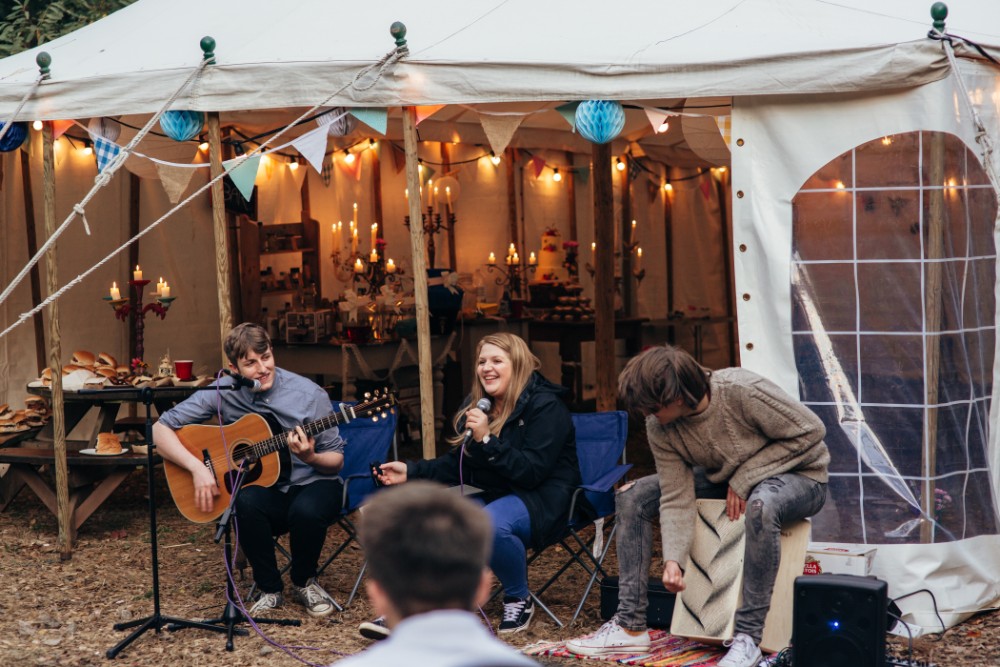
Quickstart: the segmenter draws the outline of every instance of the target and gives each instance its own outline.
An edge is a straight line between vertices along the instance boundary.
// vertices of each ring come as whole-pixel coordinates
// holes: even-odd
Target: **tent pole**
[[[231,306],[232,300],[229,253],[228,249],[223,184],[221,179],[212,184],[211,188],[218,297],[219,306],[220,342],[225,338],[233,326]],[[209,112],[207,118],[210,159],[210,172],[213,179],[223,173],[220,118],[218,112]],[[226,367],[227,363],[223,353],[222,366]]]
[[[509,147],[505,151],[504,160],[507,179],[507,191],[508,209],[509,241],[516,244],[518,237],[516,183],[516,165],[518,158],[517,150]]]
[[[563,179],[566,185],[566,194],[568,206],[569,240],[578,242],[578,225],[576,205],[575,180],[573,167],[574,163],[574,154],[570,151],[565,151],[565,158],[567,166],[565,175]]]
[[[672,192],[665,189],[663,193],[665,242],[666,276],[666,286],[667,313],[668,317],[674,313],[674,280],[673,271],[674,267],[673,246],[673,225],[672,202]],[[667,183],[669,183],[670,166],[666,166]],[[675,342],[672,338],[671,343]]]
[[[444,222],[447,230],[448,245],[449,267],[451,271],[457,271],[457,255],[454,225],[451,224],[450,215],[452,211],[451,204],[446,205],[446,218]],[[443,175],[447,175],[451,170],[450,153],[449,145],[442,141],[440,144]]]
[[[385,223],[383,211],[383,202],[380,152],[382,144],[379,142],[371,152],[372,156],[371,163],[371,179],[372,193],[373,213],[374,221],[378,223],[377,238],[384,238],[385,227]]]
[[[130,171],[129,176],[129,238],[133,238],[138,235],[140,228],[140,178]],[[130,365],[130,361],[137,356],[136,339],[136,317],[129,317],[127,321],[128,349],[128,360],[125,365]],[[129,272],[133,266],[139,265],[139,242],[129,245],[128,252]],[[134,290],[129,290],[130,307],[133,313],[137,313],[138,301],[138,293]],[[135,416],[136,407],[135,403],[129,403],[130,416]]]
[[[613,202],[613,180],[611,170],[611,148],[609,144],[593,144],[592,155],[594,211],[595,267],[595,328],[597,411],[610,411],[616,408],[616,383],[614,320],[614,227]]]
[[[38,248],[36,234],[36,225],[30,167],[30,155],[27,149],[21,149],[20,155],[26,228],[26,233],[28,257],[35,257]],[[45,360],[45,346],[44,323],[42,313],[38,312],[33,317],[33,322],[35,341],[36,364],[39,374],[46,365]],[[41,301],[40,273],[37,263],[32,268],[30,274],[30,280],[32,307],[36,307]]]
[[[726,317],[729,318],[727,326],[729,355],[729,365],[734,366],[736,362],[735,311],[735,290],[733,274],[733,239],[729,213],[727,190],[727,181],[728,171],[720,171],[716,185],[717,197],[719,205],[722,242],[724,276],[726,293]]]
[[[928,201],[926,256],[925,355],[926,370],[925,379],[925,401],[926,409],[923,466],[922,474],[924,478],[921,501],[922,510],[927,517],[934,516],[937,431],[938,421],[939,381],[941,358],[940,334],[942,318],[942,265],[938,260],[942,258],[944,240],[945,192],[941,187],[944,183],[944,135],[939,132],[931,133],[929,157],[928,177],[931,188],[925,190]],[[921,543],[933,542],[933,524],[924,520],[921,524]]]
[[[630,177],[632,156],[625,154],[622,158],[626,168],[619,172],[620,176],[621,219],[619,227],[621,242],[614,252],[622,252],[622,299],[626,315],[633,318],[637,312],[637,295],[634,287],[632,269],[633,237],[631,225],[632,215],[632,203],[630,185]]]
[[[417,338],[421,417],[422,452],[425,459],[435,458],[436,454],[435,419],[436,410],[432,371],[426,259],[423,224],[410,224],[410,231],[417,326]],[[418,148],[416,128],[416,110],[412,107],[404,107],[402,113],[407,185],[409,192],[419,195],[409,197],[409,213],[411,221],[421,221],[420,179],[418,171]]]
[[[61,363],[61,343],[59,322],[58,301],[53,301],[49,306],[49,336],[50,340],[49,365],[52,369],[52,415],[54,431],[54,455],[55,463],[59,552],[61,561],[72,557],[72,528],[69,502],[67,453]],[[56,231],[55,208],[54,136],[52,122],[45,122],[42,133],[43,143],[44,223],[47,238],[51,238]],[[47,289],[49,296],[58,290],[56,243],[51,246],[46,254]]]

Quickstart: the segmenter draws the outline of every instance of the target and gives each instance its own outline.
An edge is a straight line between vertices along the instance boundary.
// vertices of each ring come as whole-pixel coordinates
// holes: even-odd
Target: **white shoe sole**
[[[509,629],[498,629],[498,634],[514,634],[528,629],[533,619],[534,615],[534,611],[532,611],[526,623],[520,627]]]
[[[591,657],[619,654],[641,654],[650,652],[650,645],[627,645],[612,647],[587,647],[573,644],[569,641],[566,645],[566,649],[573,654]]]

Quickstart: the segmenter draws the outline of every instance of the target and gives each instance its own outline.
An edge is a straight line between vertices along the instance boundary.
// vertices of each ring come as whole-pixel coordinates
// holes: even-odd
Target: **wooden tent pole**
[[[424,232],[422,224],[410,224],[410,232],[417,326],[417,338],[421,417],[422,452],[425,459],[435,458],[436,450],[434,416],[436,412],[432,371],[427,276]],[[418,169],[418,148],[416,128],[416,110],[412,107],[404,107],[402,113],[407,186],[410,193],[420,193],[420,179]],[[408,199],[410,220],[421,221],[420,196],[412,196]]]
[[[613,183],[611,169],[611,146],[607,144],[593,144],[592,156],[594,210],[595,268],[595,330],[597,405],[597,411],[610,411],[616,408],[616,389],[614,301],[614,250]]]
[[[383,202],[380,152],[382,143],[378,142],[372,151],[371,168],[372,201],[374,221],[378,223],[377,238],[384,238],[385,227],[385,223],[383,211]]]
[[[568,206],[569,240],[578,242],[578,223],[576,205],[574,165],[574,154],[570,151],[566,151],[565,156],[567,167],[563,179],[566,186],[566,194]]]
[[[451,271],[457,271],[457,255],[455,233],[454,225],[451,224],[450,215],[452,211],[450,204],[447,204],[444,224],[447,225],[449,267]],[[440,144],[441,150],[442,172],[446,175],[451,171],[450,151],[449,144],[442,142]]]
[[[71,559],[73,546],[71,516],[69,504],[67,450],[62,379],[61,346],[58,305],[58,301],[54,301],[48,306],[49,316],[49,336],[50,342],[49,365],[52,369],[52,411],[56,484],[59,553],[62,560]],[[56,232],[55,207],[54,136],[52,122],[45,122],[42,133],[43,142],[44,223],[47,238],[51,238]],[[50,296],[58,290],[57,261],[57,243],[53,243],[46,254],[47,291]]]
[[[622,253],[622,301],[627,316],[632,317],[637,313],[637,298],[632,271],[633,264],[631,243],[632,237],[631,221],[632,217],[632,205],[630,184],[631,158],[627,153],[623,158],[625,169],[620,171],[621,223],[619,227],[621,242],[614,250]]]
[[[28,257],[35,257],[38,247],[36,235],[36,226],[30,166],[30,155],[27,149],[22,149],[20,153],[23,193],[25,213],[27,247]],[[46,365],[45,360],[45,345],[44,322],[42,314],[38,312],[33,317],[33,321],[37,370],[39,374]],[[37,263],[31,267],[30,276],[30,284],[33,309],[41,302],[40,272]]]
[[[926,254],[925,317],[925,399],[926,411],[923,462],[921,504],[925,517],[933,517],[935,509],[935,489],[937,430],[939,418],[938,402],[941,355],[942,291],[942,264],[938,260],[943,257],[944,243],[945,192],[942,187],[944,183],[944,134],[937,132],[931,134],[928,174],[930,188],[926,190],[928,201]],[[921,524],[921,543],[933,542],[933,524],[924,520]]]
[[[221,179],[211,186],[218,298],[219,306],[220,340],[220,352],[223,368],[228,363],[221,351],[221,343],[233,327],[230,264],[227,236],[225,208],[223,185]],[[210,172],[213,179],[223,173],[220,117],[217,112],[207,113],[210,162]]]
[[[134,238],[140,233],[140,178],[130,171],[129,176],[129,238]],[[125,365],[130,365],[131,360],[137,356],[136,340],[136,331],[137,317],[128,317],[127,321],[128,341],[128,360]],[[139,242],[129,244],[128,253],[129,271],[126,275],[130,275],[131,267],[139,265]],[[133,313],[137,313],[138,301],[138,295],[136,290],[129,290],[130,307]],[[129,415],[133,417],[136,407],[135,403],[129,403]],[[155,364],[150,366],[155,368]]]
[[[509,147],[505,150],[504,161],[506,173],[507,189],[508,211],[509,241],[517,244],[518,237],[517,210],[518,210],[516,192],[516,166],[518,157],[517,150]]]
[[[674,243],[673,217],[672,206],[672,190],[664,190],[663,194],[664,210],[665,248],[665,256],[667,264],[666,271],[666,289],[667,311],[668,317],[672,315],[674,311],[674,278],[673,274],[674,266],[674,255],[673,251]],[[669,178],[670,167],[667,165],[667,174]]]
[[[728,171],[720,171],[716,186],[716,192],[719,205],[722,242],[723,262],[726,297],[726,316],[728,320],[727,329],[729,353],[729,366],[735,366],[737,357],[735,319],[736,308],[733,263],[733,238],[729,215],[727,179]]]

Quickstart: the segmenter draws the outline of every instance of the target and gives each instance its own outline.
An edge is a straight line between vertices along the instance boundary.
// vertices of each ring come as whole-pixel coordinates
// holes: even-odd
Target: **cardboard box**
[[[873,562],[876,552],[876,547],[871,545],[812,542],[808,546],[803,574],[808,575],[824,573],[845,574],[860,576],[868,576],[871,572]]]

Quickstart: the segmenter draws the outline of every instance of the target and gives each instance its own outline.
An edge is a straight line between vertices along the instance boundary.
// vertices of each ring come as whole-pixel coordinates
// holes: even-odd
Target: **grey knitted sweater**
[[[660,512],[664,561],[674,560],[684,567],[691,544],[695,515],[695,497],[692,465],[704,466],[709,481],[728,484],[744,500],[758,483],[774,475],[792,471],[825,484],[830,457],[824,441],[825,427],[816,415],[769,380],[746,369],[730,368],[712,372],[709,405],[702,413],[682,418],[663,426],[652,415],[646,421],[648,440],[654,456],[661,491]]]

